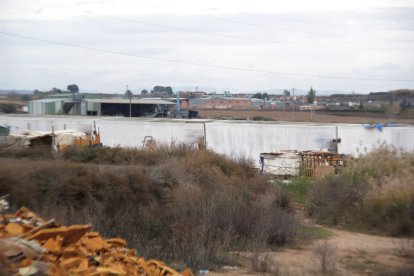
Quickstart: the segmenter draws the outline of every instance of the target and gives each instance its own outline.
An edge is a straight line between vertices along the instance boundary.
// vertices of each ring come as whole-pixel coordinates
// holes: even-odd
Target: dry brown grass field
[[[363,124],[368,123],[389,122],[410,124],[414,124],[414,119],[400,118],[393,118],[393,115],[383,114],[379,115],[375,114],[359,114],[354,116],[348,115],[335,115],[317,112],[313,113],[313,118],[311,118],[311,113],[308,111],[295,112],[273,111],[240,110],[199,110],[199,116],[202,118],[214,119],[222,117],[226,118],[227,117],[240,118],[253,119],[253,117],[258,116],[269,118],[275,121],[309,122],[309,121],[325,123],[352,123]]]
[[[10,104],[23,105],[21,106],[26,105],[26,102],[16,99],[2,98],[4,99],[0,99],[0,104]]]

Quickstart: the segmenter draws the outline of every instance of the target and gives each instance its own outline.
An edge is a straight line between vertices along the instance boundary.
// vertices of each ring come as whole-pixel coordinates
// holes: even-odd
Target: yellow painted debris
[[[23,234],[24,230],[24,227],[21,225],[17,223],[13,223],[13,222],[5,226],[5,229],[7,233],[11,236],[17,236]]]

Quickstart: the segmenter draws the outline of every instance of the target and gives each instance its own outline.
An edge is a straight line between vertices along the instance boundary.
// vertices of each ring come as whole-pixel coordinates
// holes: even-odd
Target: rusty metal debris
[[[136,250],[127,248],[127,242],[120,238],[105,239],[97,232],[92,232],[90,225],[79,225],[65,226],[59,225],[52,220],[46,221],[27,208],[22,208],[13,214],[6,214],[0,217],[0,274],[12,275],[136,275],[189,276],[193,275],[189,268],[180,273],[169,267],[159,260],[145,260],[137,255]]]
[[[313,178],[317,178],[321,177],[330,173],[337,173],[339,167],[343,166],[345,161],[344,160],[345,155],[333,152],[323,151],[302,151],[301,154],[301,166],[302,174],[308,177]]]

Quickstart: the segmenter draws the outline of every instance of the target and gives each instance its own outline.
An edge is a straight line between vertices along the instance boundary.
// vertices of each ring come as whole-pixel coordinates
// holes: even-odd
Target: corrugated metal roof
[[[171,102],[159,99],[132,99],[131,102],[133,104],[157,104],[170,105],[174,105],[176,104]],[[103,103],[122,104],[129,104],[131,100],[127,99],[90,99],[92,100],[87,100],[87,101],[99,103]]]
[[[61,98],[59,99],[41,99],[29,101],[29,102],[40,103],[45,103],[54,102],[63,101],[66,99]]]

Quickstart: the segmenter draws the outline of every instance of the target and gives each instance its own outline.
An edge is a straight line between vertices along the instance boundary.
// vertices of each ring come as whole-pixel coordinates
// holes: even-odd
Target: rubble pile
[[[139,275],[158,275],[169,276],[178,275],[189,276],[193,273],[188,269],[179,273],[158,260],[152,260],[146,261],[137,255],[135,249],[128,249],[126,241],[120,238],[103,239],[98,232],[92,232],[90,225],[80,225],[64,226],[57,224],[54,220],[46,221],[27,208],[22,208],[14,214],[1,214],[0,219],[0,274],[11,275]]]

